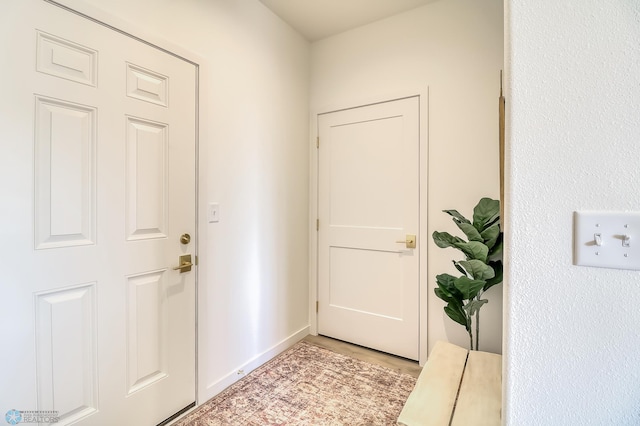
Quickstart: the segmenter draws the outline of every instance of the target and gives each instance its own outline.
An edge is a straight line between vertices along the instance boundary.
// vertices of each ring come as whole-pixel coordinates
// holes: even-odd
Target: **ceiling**
[[[363,25],[433,2],[438,0],[259,0],[308,40],[312,42]]]

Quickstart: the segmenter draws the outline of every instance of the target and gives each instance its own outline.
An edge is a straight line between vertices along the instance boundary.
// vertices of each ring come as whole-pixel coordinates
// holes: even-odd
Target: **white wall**
[[[204,62],[201,78],[202,125],[207,132],[200,142],[199,316],[199,397],[202,402],[241,377],[236,371],[243,368],[246,373],[293,341],[308,333],[308,241],[307,236],[308,206],[308,124],[309,44],[256,0],[135,0],[80,0],[64,2],[86,10],[86,3],[103,9],[119,19],[133,23],[132,29],[148,34],[155,39],[162,38],[199,55]],[[205,206],[211,201],[220,203],[220,223],[208,224],[205,220]]]
[[[423,279],[422,298],[428,297],[428,326],[428,343],[431,348],[436,340],[448,340],[468,347],[468,336],[463,328],[449,319],[443,312],[444,303],[433,295],[435,275],[446,272],[456,273],[450,261],[461,257],[455,249],[438,249],[429,237],[434,230],[446,230],[460,235],[460,231],[442,210],[454,208],[471,217],[473,207],[482,196],[499,198],[498,124],[499,73],[503,66],[503,12],[501,0],[443,0],[312,44],[311,113],[329,112],[335,107],[355,106],[362,102],[390,99],[395,96],[429,90],[428,142],[429,146],[428,175],[428,233],[428,256],[423,252],[421,263],[428,267]],[[482,309],[480,350],[501,352],[502,286],[496,286],[487,293],[490,303]],[[315,116],[311,116],[311,133],[315,135]]]
[[[510,126],[509,195],[507,223],[509,272],[506,310],[508,326],[505,336],[505,421],[512,425],[640,425],[640,372],[638,339],[640,328],[640,276],[639,272],[572,266],[572,213],[577,210],[640,210],[640,20],[640,3],[632,0],[583,0],[545,1],[509,1],[506,25],[509,40],[506,59],[510,82],[510,91],[507,101]]]

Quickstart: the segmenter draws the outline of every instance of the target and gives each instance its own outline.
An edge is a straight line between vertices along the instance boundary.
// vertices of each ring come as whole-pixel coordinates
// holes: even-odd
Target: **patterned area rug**
[[[198,426],[231,425],[254,426],[277,425],[354,425],[395,425],[398,416],[416,381],[414,377],[336,353],[302,341],[257,369],[227,389],[175,424],[175,426]]]

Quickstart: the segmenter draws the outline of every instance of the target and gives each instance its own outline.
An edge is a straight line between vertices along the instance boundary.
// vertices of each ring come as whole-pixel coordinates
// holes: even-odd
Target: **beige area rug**
[[[181,426],[245,425],[250,426],[289,425],[395,425],[398,416],[416,381],[414,377],[336,353],[302,341],[254,371],[175,424]]]

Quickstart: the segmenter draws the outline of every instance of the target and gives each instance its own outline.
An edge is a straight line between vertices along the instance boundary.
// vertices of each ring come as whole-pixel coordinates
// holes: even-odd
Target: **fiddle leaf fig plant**
[[[478,350],[479,344],[479,310],[489,301],[482,296],[488,289],[502,282],[503,278],[502,253],[503,243],[503,234],[500,227],[500,206],[499,201],[488,198],[482,198],[474,208],[472,222],[455,210],[442,210],[448,214],[466,237],[466,240],[448,233],[435,231],[432,236],[436,245],[441,248],[455,248],[464,254],[465,260],[453,261],[454,266],[462,275],[458,277],[445,273],[436,276],[436,282],[435,295],[447,303],[443,310],[454,321],[464,326],[470,337],[470,349]],[[472,324],[475,315],[475,349]]]

